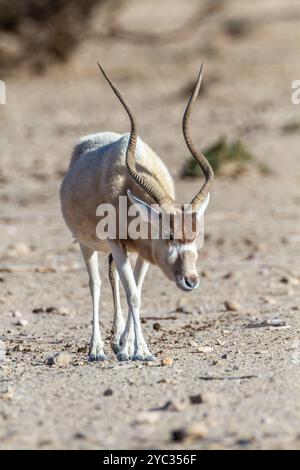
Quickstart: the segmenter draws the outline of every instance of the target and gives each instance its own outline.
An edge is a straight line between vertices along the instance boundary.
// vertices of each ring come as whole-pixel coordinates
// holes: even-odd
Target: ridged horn
[[[202,78],[202,74],[203,64],[201,64],[200,70],[195,84],[190,98],[187,105],[183,118],[182,124],[182,128],[186,144],[190,151],[193,156],[199,164],[203,172],[205,177],[205,181],[203,185],[197,194],[193,198],[190,204],[193,212],[196,212],[198,207],[205,201],[214,178],[214,173],[212,168],[205,156],[198,150],[192,140],[190,133],[190,117],[192,108],[194,103],[198,96],[201,84]]]
[[[152,183],[142,175],[138,174],[136,167],[135,156],[137,140],[137,130],[136,121],[134,117],[133,113],[130,107],[118,89],[107,75],[99,63],[97,63],[101,72],[107,81],[118,98],[125,109],[128,115],[130,120],[131,126],[130,136],[126,152],[126,164],[129,172],[131,176],[141,188],[143,188],[159,205],[166,198],[166,194],[165,194],[158,188],[154,187]]]

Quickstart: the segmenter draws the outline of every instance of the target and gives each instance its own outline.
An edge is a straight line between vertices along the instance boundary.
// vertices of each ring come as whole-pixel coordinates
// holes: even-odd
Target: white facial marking
[[[181,244],[183,243],[175,243],[171,245],[168,250],[168,260],[170,263],[174,263],[179,255],[187,251],[189,251],[196,254],[197,256],[197,247],[195,241],[194,241],[190,243]]]

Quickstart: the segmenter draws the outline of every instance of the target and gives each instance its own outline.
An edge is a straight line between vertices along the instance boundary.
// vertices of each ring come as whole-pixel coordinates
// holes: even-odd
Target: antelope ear
[[[197,219],[199,220],[203,217],[205,210],[206,210],[210,200],[210,195],[209,192],[205,200],[198,209],[197,212]]]
[[[127,194],[128,198],[133,205],[137,208],[144,222],[147,222],[159,227],[159,222],[160,212],[140,199],[133,195],[133,193],[129,190],[127,190]]]

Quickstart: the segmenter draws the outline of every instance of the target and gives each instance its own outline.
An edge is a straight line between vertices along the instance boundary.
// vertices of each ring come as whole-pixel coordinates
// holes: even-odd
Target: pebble
[[[142,412],[138,414],[134,422],[134,424],[152,424],[156,423],[159,419],[160,416],[159,413],[153,412]]]
[[[198,347],[197,350],[198,352],[203,353],[209,353],[213,351],[213,348],[208,346],[204,346],[202,347]]]
[[[19,311],[13,311],[12,314],[13,317],[16,318],[20,318],[22,317],[22,313]]]
[[[27,256],[31,254],[32,252],[32,250],[30,246],[24,243],[17,243],[8,247],[7,254],[10,256],[14,257],[23,256]]]
[[[194,405],[195,404],[203,404],[201,403],[210,404],[216,404],[217,402],[217,396],[212,392],[203,392],[189,397],[190,403]]]
[[[203,403],[203,398],[202,394],[198,393],[200,394],[190,396],[189,399],[191,404],[199,404]]]
[[[161,365],[164,366],[172,366],[173,364],[173,359],[171,357],[167,356],[168,357],[164,357],[161,361]]]
[[[160,323],[157,322],[153,324],[153,328],[155,331],[159,331],[161,328],[161,327]]]
[[[105,396],[112,396],[113,394],[113,390],[109,388],[105,390],[103,394]]]
[[[202,439],[206,437],[208,433],[208,431],[205,425],[201,423],[193,423],[183,427],[172,431],[172,440],[177,442],[192,441]]]
[[[59,353],[56,353],[52,356],[46,359],[46,364],[51,366],[54,365],[58,366],[59,367],[66,367],[70,364],[71,360],[71,355],[67,352],[63,351]]]
[[[236,311],[240,310],[240,306],[237,302],[233,301],[228,301],[227,299],[224,303],[225,306],[228,311]]]
[[[28,321],[22,318],[19,318],[15,323],[16,326],[26,326],[28,323]]]
[[[186,404],[182,401],[176,400],[169,400],[171,401],[167,401],[165,405],[161,408],[162,410],[167,411],[177,412],[182,411],[186,408]]]

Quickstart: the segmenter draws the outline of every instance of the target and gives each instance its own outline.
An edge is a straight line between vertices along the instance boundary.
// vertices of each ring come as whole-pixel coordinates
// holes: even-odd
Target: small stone
[[[66,316],[69,315],[70,312],[68,308],[64,306],[62,306],[57,309],[57,313],[62,316]]]
[[[261,298],[263,299],[262,300],[266,303],[272,305],[277,303],[276,299],[275,299],[272,297],[265,296]]]
[[[225,353],[221,355],[221,359],[227,359],[227,353]]]
[[[56,307],[50,306],[51,307],[47,307],[45,310],[46,313],[58,313],[58,309]]]
[[[188,345],[196,348],[198,347],[197,341],[196,343],[194,340],[189,340]]]
[[[173,364],[173,359],[170,357],[168,356],[164,358],[161,361],[161,365],[164,366],[172,366]]]
[[[112,396],[113,394],[113,390],[109,388],[105,390],[103,394],[105,396]]]
[[[223,279],[231,279],[235,277],[237,275],[233,272],[229,272],[225,274],[224,273]]]
[[[208,432],[207,428],[201,423],[193,423],[189,425],[172,431],[172,440],[178,442],[193,441],[205,438],[207,436]]]
[[[30,246],[24,243],[17,243],[10,246],[9,247],[7,253],[10,256],[14,257],[23,256],[27,256],[31,254],[32,252],[32,250]]]
[[[38,307],[40,308],[35,308],[31,311],[35,314],[42,313],[45,311],[44,308]]]
[[[198,393],[200,394],[190,396],[189,399],[191,404],[199,404],[203,403],[203,398],[202,394]]]
[[[153,324],[153,328],[155,331],[159,331],[161,328],[161,327],[160,323],[157,322]]]
[[[16,318],[20,318],[22,317],[22,313],[19,311],[13,311],[12,314],[13,317]]]
[[[52,356],[46,359],[46,364],[51,366],[54,365],[58,366],[59,367],[66,367],[70,364],[71,360],[71,355],[67,352],[63,351],[59,353],[56,353]]]
[[[160,414],[155,412],[142,412],[138,414],[134,422],[134,424],[153,424],[157,422],[159,420]]]
[[[199,353],[205,353],[205,354],[209,353],[213,351],[213,348],[208,346],[204,346],[202,347],[198,347],[197,350]]]
[[[186,404],[182,401],[176,400],[169,400],[171,401],[167,401],[165,405],[161,408],[162,410],[167,411],[177,412],[182,411],[186,408]]]
[[[240,310],[240,306],[237,302],[233,301],[228,301],[227,299],[224,303],[225,306],[228,311],[236,311]]]
[[[23,326],[23,327],[27,325],[28,323],[28,321],[22,318],[19,318],[15,323],[16,326]]]
[[[282,326],[286,326],[286,322],[282,320],[279,318],[275,318],[271,319],[268,323],[270,326],[277,327]]]

